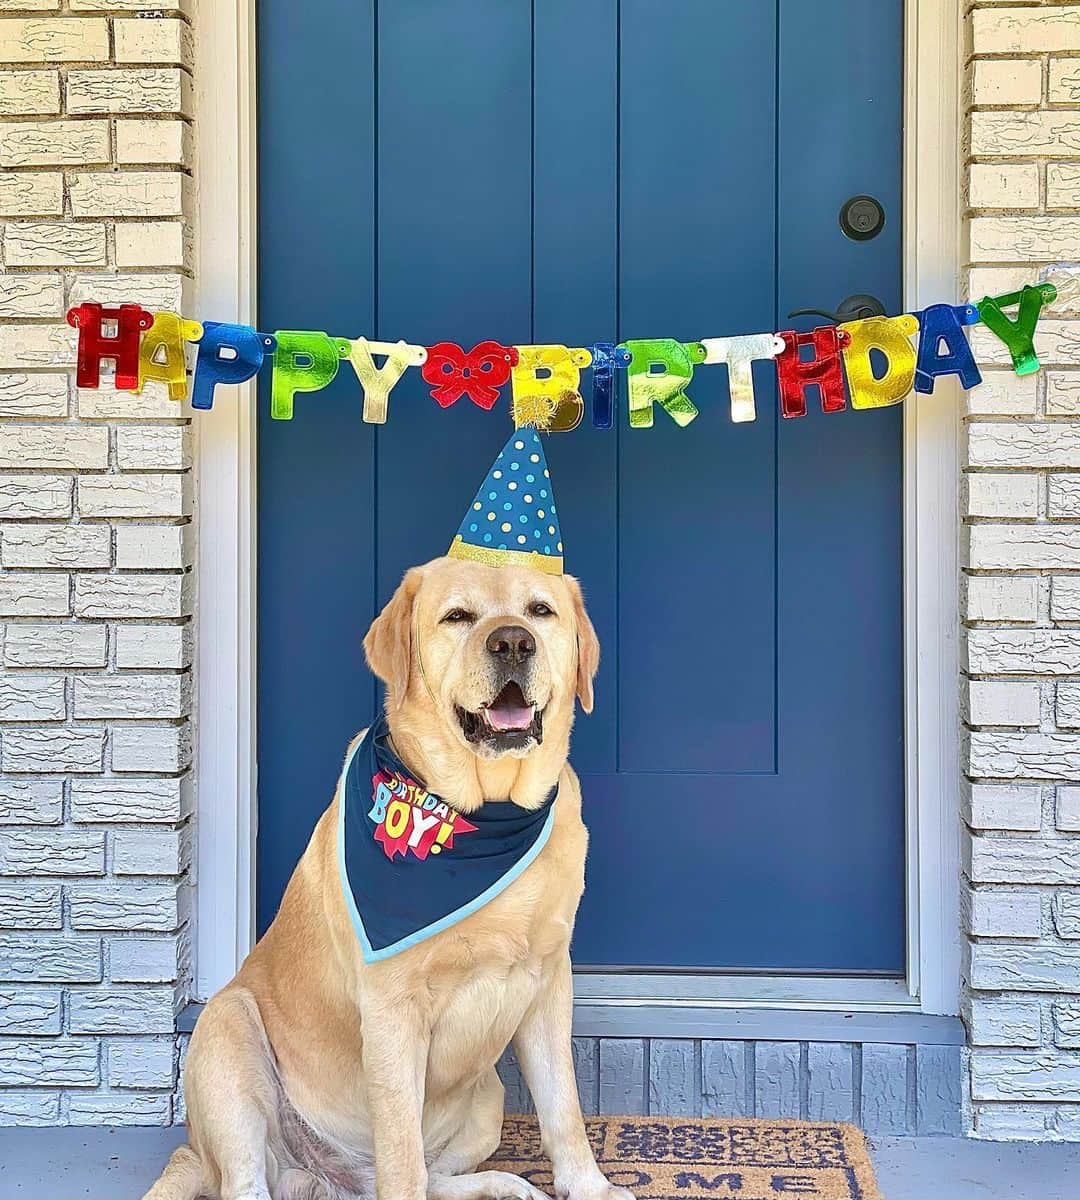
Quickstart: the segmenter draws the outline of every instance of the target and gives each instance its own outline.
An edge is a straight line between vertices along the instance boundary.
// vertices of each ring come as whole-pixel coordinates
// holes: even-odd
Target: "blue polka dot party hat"
[[[448,551],[449,556],[494,566],[515,565],[527,566],[555,575],[563,574],[562,539],[546,458],[540,438],[534,429],[520,428],[512,434],[495,460],[464,518]]]

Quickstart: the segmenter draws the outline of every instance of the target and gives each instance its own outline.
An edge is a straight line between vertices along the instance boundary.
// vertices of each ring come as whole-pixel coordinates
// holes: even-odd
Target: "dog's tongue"
[[[530,727],[534,714],[534,706],[527,704],[518,684],[511,682],[506,685],[492,703],[484,710],[487,721],[491,728],[500,732],[525,730]]]

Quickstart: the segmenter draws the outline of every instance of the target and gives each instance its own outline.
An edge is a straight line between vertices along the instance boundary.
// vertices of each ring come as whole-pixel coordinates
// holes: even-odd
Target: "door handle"
[[[822,316],[836,323],[843,323],[875,316],[884,316],[886,310],[881,302],[873,295],[857,293],[845,297],[839,304],[835,312],[819,308],[799,308],[788,313],[789,318],[811,315]]]

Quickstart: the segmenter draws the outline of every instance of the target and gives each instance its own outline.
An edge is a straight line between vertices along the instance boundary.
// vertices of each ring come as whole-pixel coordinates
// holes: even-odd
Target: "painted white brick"
[[[106,567],[110,564],[111,550],[111,539],[109,527],[100,525],[23,525],[11,524],[0,529],[0,559],[5,567],[81,567],[85,568]]]
[[[0,616],[66,616],[70,610],[68,576],[61,574],[24,574],[5,572],[0,575]]]
[[[0,824],[10,825],[17,824],[50,825],[59,824],[62,818],[63,785],[58,781],[0,780]]]
[[[102,771],[103,763],[104,733],[97,730],[79,730],[66,728],[53,730],[13,729],[5,730],[0,753],[0,763],[5,771],[40,773],[93,773]]]
[[[1035,518],[1038,514],[1039,477],[1033,474],[973,473],[966,476],[967,488],[967,514],[974,517],[988,517]]]
[[[0,367],[47,367],[66,366],[74,359],[76,338],[75,331],[66,325],[2,325],[0,329]],[[65,431],[54,429],[53,433],[62,437]],[[19,429],[6,430],[9,434],[19,434]],[[12,466],[20,466],[15,461]]]
[[[1037,1003],[1019,1001],[1011,998],[996,998],[992,1000],[973,999],[970,1006],[969,1023],[972,1043],[977,1046],[1009,1046],[1038,1047],[1041,1040],[1041,1010]]]
[[[1080,425],[1057,423],[1015,423],[1003,424],[973,423],[969,428],[968,458],[971,466],[988,467],[1072,468],[1080,466]]]
[[[60,678],[0,676],[0,721],[58,721],[64,719],[65,713],[64,680]],[[14,736],[13,730],[5,736]]]
[[[114,675],[98,675],[78,677],[74,680],[74,715],[77,720],[116,719],[176,718],[185,715],[190,708],[186,676],[172,675],[123,673]]]
[[[0,1127],[13,1127],[20,1128],[36,1126],[48,1126],[60,1124],[60,1094],[56,1092],[22,1092],[6,1089],[0,1093]],[[35,7],[42,7],[40,1]]]
[[[71,1032],[77,1034],[112,1034],[167,1033],[172,1031],[174,1023],[174,990],[170,987],[141,986],[126,988],[73,991],[69,1001],[68,1021]]]
[[[111,734],[113,770],[120,772],[151,772],[172,773],[186,770],[191,761],[190,731],[186,725],[163,728],[131,727],[116,727]]]
[[[78,931],[119,931],[172,933],[179,928],[183,917],[179,885],[124,884],[79,887],[74,885],[69,888],[71,927]]]
[[[1080,372],[1045,371],[1047,412],[1052,415],[1080,416]]]
[[[1056,827],[1065,831],[1076,832],[1080,831],[1080,787],[1074,786],[1064,786],[1056,788]]]
[[[962,393],[967,416],[1034,416],[1037,404],[1037,380],[1035,376],[1016,377],[1013,373],[994,370],[984,370],[982,383],[977,387]]]
[[[174,419],[182,415],[182,410],[176,402],[168,400],[164,384],[150,383],[138,394],[107,388],[78,390],[78,415],[85,420],[151,420]]]
[[[1067,779],[1080,775],[1080,734],[1026,732],[1016,733],[998,730],[991,732],[973,731],[970,736],[970,774],[975,777],[988,778]]]
[[[1054,896],[1052,908],[1055,929],[1061,938],[1073,940],[1080,939],[1080,892],[1072,891],[1061,891]]]
[[[191,514],[190,476],[186,474],[117,474],[111,475],[85,476],[78,481],[78,507],[81,515],[91,517],[181,517]]]
[[[1001,836],[997,837],[975,837],[971,840],[969,873],[972,881],[979,883],[1072,884],[1080,883],[1080,839],[1057,839]]]
[[[122,525],[116,529],[116,566],[120,569],[129,570],[181,569],[193,563],[194,551],[191,525]]]
[[[62,121],[0,122],[0,167],[70,166],[107,163],[109,159],[108,127],[105,121]]]
[[[98,69],[72,70],[68,72],[66,94],[68,112],[73,114],[136,113],[154,113],[192,115],[192,96],[190,76],[181,68]]]
[[[3,57],[9,63],[74,62],[106,61],[109,57],[107,20],[96,18],[73,19],[66,16],[62,18],[5,18]]]
[[[1039,170],[1036,162],[1026,163],[996,163],[974,164],[969,168],[969,202],[971,207],[977,209],[1035,209],[1039,207]]]
[[[1031,683],[992,681],[973,681],[968,684],[970,722],[975,725],[1024,726],[1039,726],[1039,684]]]
[[[183,211],[184,176],[177,172],[104,171],[71,173],[69,177],[69,192],[73,215],[78,218],[93,217],[165,217],[181,215]]]
[[[969,224],[972,258],[990,262],[1045,261],[1055,258],[1080,258],[1080,217],[994,216],[972,218]],[[1080,114],[1076,114],[1073,120],[1080,135]],[[986,113],[974,116],[994,117],[998,114]]]
[[[110,1086],[120,1088],[157,1088],[164,1089],[172,1087],[174,1080],[176,1050],[173,1038],[149,1038],[127,1039],[111,1042],[107,1048],[107,1073]]]
[[[75,1126],[85,1125],[100,1126],[166,1126],[170,1124],[172,1109],[171,1097],[163,1094],[143,1094],[132,1092],[89,1094],[73,1093],[68,1102],[68,1123]]]
[[[0,174],[0,216],[36,217],[59,216],[63,211],[63,180],[60,174],[37,172],[22,174]]]
[[[66,416],[68,411],[68,387],[66,377],[58,375],[16,373],[0,374],[0,417],[25,416],[60,417]]]
[[[191,465],[190,426],[136,426],[118,428],[116,434],[117,465],[123,470],[181,470]]]
[[[75,582],[75,613],[82,617],[128,618],[178,617],[186,615],[190,610],[190,601],[181,576],[149,575],[145,576],[125,575],[79,575]]]
[[[1018,630],[980,628],[969,630],[967,640],[968,667],[971,673],[977,675],[1014,674],[1030,675],[1034,674],[1063,675],[1080,674],[1080,630]]]
[[[64,310],[63,284],[61,279],[53,276],[24,274],[0,277],[0,316],[26,319],[60,317]],[[66,411],[66,383],[65,379],[63,393]],[[5,376],[5,381],[11,387],[10,379]],[[29,383],[29,377],[21,377]],[[0,415],[5,415],[1,408]]]
[[[137,165],[148,164],[190,167],[193,161],[191,126],[184,121],[121,119],[116,122],[116,149],[115,156],[117,163]]]
[[[973,1099],[1017,1099],[1038,1100],[1069,1099],[1080,1093],[1080,1056],[1066,1053],[1016,1053],[984,1052],[972,1057],[971,1063],[972,1093]]]
[[[1041,64],[1037,60],[1025,59],[978,60],[974,65],[973,98],[977,105],[1037,104],[1041,98],[1042,78]]]
[[[1080,1048],[1080,1003],[1070,1002],[1061,1002],[1053,1005],[1052,1014],[1054,1029],[1054,1044],[1060,1048]]]
[[[189,859],[186,834],[179,830],[139,830],[119,830],[112,837],[112,873],[117,876],[179,876],[186,869]]]
[[[112,982],[136,982],[161,983],[172,982],[179,979],[186,962],[183,939],[179,935],[148,938],[144,937],[115,937],[108,941],[109,977]]]
[[[0,1086],[7,1087],[31,1086],[97,1086],[99,1079],[98,1048],[96,1042],[85,1040],[33,1040],[2,1038],[0,1042]]]
[[[70,286],[69,305],[76,305],[93,300],[107,306],[123,303],[137,303],[152,311],[164,310],[172,311],[184,308],[184,277],[174,273],[163,272],[155,274],[76,275]],[[139,401],[142,397],[130,393],[121,394]],[[170,415],[179,415],[174,404]]]
[[[193,248],[189,231],[181,221],[162,221],[148,222],[129,221],[118,225],[115,231],[117,264],[124,268],[147,267],[180,267],[191,268]]]
[[[1049,5],[1041,9],[1012,7],[1011,3],[1008,7],[978,9],[971,14],[974,54],[985,54],[1080,50],[1080,12],[1068,5]]]
[[[160,625],[121,625],[116,627],[114,634],[116,649],[116,667],[122,669],[180,669],[191,665],[193,656],[190,626]]]
[[[142,63],[191,65],[192,59],[191,29],[187,22],[174,18],[143,19],[139,18],[116,18],[114,22],[115,58],[118,63]]]
[[[0,475],[0,519],[63,517],[70,516],[72,509],[72,480],[66,476],[24,475]]]
[[[152,822],[175,823],[190,813],[192,806],[191,779],[123,779],[74,780],[71,785],[71,819],[75,822],[99,823],[118,822]]]
[[[100,939],[94,938],[75,939],[68,935],[40,935],[0,934],[0,982],[30,982],[53,983],[96,982],[102,978],[101,950]]]
[[[1074,104],[1080,101],[1080,63],[1077,59],[1053,58],[1050,60],[1049,77],[1049,99],[1051,103],[1065,103]]]
[[[1080,152],[1080,118],[1075,112],[1045,111],[988,111],[971,113],[971,151],[979,157],[1042,155],[1070,157]],[[995,261],[980,253],[973,247],[972,260]],[[1004,261],[1023,261],[1025,256],[1014,255]],[[1042,256],[1041,261],[1047,261],[1057,256],[1052,252]]]
[[[982,937],[1027,938],[1038,938],[1040,934],[1041,900],[1038,892],[1015,892],[983,889],[974,892],[970,899],[970,916],[969,931],[972,935]]]
[[[966,617],[972,621],[1015,621],[1034,622],[1038,615],[1038,580],[1034,577],[1015,576],[1011,577],[977,577],[968,579],[966,587]]]
[[[970,970],[972,988],[980,990],[1005,990],[1023,992],[1080,992],[1080,944],[1059,946],[1043,943],[1017,946],[988,943],[977,943],[972,946]]]
[[[37,930],[59,930],[62,926],[62,889],[55,885],[0,884],[0,929]]]
[[[47,115],[60,113],[60,96],[59,75],[57,71],[45,69],[24,69],[20,70],[0,70],[0,113],[7,115]]]
[[[972,828],[982,830],[1000,830],[1037,831],[1041,824],[1041,801],[1039,788],[1027,785],[969,784],[967,798],[967,821]]]
[[[1080,475],[1064,474],[1053,474],[1048,477],[1048,513],[1051,518],[1067,519],[1080,517]]]
[[[1072,682],[1062,682],[1057,685],[1055,703],[1055,717],[1056,723],[1060,728],[1071,729],[1080,729],[1080,683]]]
[[[1047,195],[1046,202],[1049,209],[1071,209],[1080,207],[1080,164],[1066,163],[1049,163],[1046,169]]]
[[[105,849],[103,832],[61,830],[45,832],[24,831],[0,833],[0,876],[55,876],[103,874]]]
[[[34,267],[59,267],[104,266],[106,262],[106,246],[105,225],[100,223],[44,222],[13,222],[6,227],[3,245],[4,261],[7,266]]]
[[[59,625],[17,624],[9,627],[5,639],[3,661],[6,666],[21,667],[93,668],[106,666],[106,630],[104,626],[86,625]]]
[[[0,1035],[21,1034],[31,1036],[59,1035],[61,1031],[61,994],[59,989],[28,988],[0,987]]]
[[[1067,621],[1080,620],[1080,577],[1053,577],[1051,587],[1051,618],[1056,621]]]

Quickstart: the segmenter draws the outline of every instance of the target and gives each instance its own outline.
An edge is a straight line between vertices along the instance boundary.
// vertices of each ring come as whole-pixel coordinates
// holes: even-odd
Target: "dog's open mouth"
[[[508,749],[525,746],[531,741],[539,743],[543,741],[543,710],[526,698],[517,681],[509,681],[489,703],[473,713],[458,707],[457,712],[464,736],[471,743],[487,743],[497,748]]]

